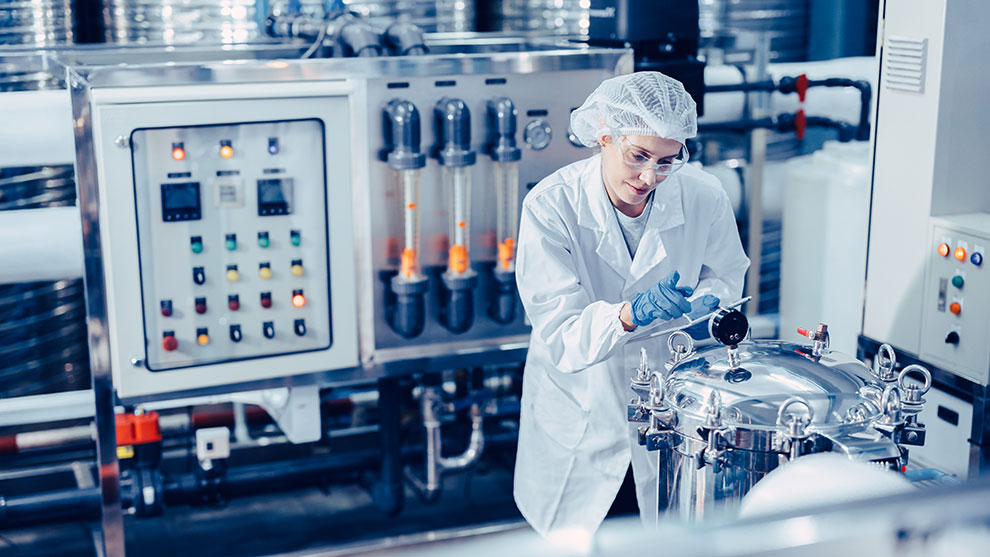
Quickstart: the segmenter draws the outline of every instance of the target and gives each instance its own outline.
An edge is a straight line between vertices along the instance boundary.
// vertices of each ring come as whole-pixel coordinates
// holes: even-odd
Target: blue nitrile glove
[[[673,271],[651,288],[639,294],[632,300],[631,307],[632,321],[637,326],[646,326],[658,318],[665,320],[672,320],[680,317],[691,310],[691,303],[685,298],[693,293],[693,288],[676,286],[679,279],[678,271]]]
[[[702,297],[691,301],[691,310],[687,315],[689,319],[695,319],[711,312],[718,307],[720,301],[718,297],[711,295],[705,295]],[[708,326],[708,319],[695,324],[685,330],[693,339],[700,340],[709,337]]]

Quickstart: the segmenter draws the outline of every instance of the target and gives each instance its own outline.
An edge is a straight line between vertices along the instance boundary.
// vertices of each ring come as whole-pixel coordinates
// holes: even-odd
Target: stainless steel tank
[[[919,366],[909,366],[895,374],[893,351],[887,347],[885,360],[876,372],[852,357],[829,349],[826,325],[808,333],[813,342],[809,345],[773,340],[744,341],[749,325],[738,311],[720,310],[711,319],[709,330],[720,345],[695,351],[691,337],[680,331],[669,336],[668,345],[674,356],[663,371],[650,371],[644,357],[631,388],[639,396],[629,404],[629,421],[647,423],[640,428],[640,441],[650,451],[659,451],[658,514],[670,513],[687,518],[700,518],[714,507],[734,506],[755,484],[774,469],[806,454],[835,452],[888,469],[900,470],[908,463],[906,445],[923,445],[925,438],[925,427],[916,421],[932,379],[928,371]],[[912,372],[922,376],[923,384],[906,381]]]

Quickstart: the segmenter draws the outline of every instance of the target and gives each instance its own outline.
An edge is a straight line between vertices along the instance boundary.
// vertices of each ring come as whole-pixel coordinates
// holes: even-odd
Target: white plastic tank
[[[780,284],[780,335],[782,339],[803,339],[795,332],[798,327],[813,329],[818,322],[828,324],[832,349],[855,355],[861,325],[870,199],[870,146],[868,142],[837,143],[827,141],[821,151],[790,160],[784,197]]]

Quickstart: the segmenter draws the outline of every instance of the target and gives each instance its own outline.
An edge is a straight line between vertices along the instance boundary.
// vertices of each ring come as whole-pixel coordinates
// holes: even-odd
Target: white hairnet
[[[697,113],[696,104],[680,82],[659,72],[638,72],[611,78],[604,81],[592,92],[581,106],[572,112],[570,122],[571,130],[584,145],[590,147],[595,145],[601,136],[614,134],[652,136],[675,140],[683,143],[697,134]]]

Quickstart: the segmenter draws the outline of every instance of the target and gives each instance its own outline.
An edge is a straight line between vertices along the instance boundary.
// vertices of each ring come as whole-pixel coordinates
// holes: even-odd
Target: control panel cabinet
[[[990,274],[985,259],[990,242],[990,215],[976,214],[933,219],[924,297],[921,350],[922,358],[984,386],[990,384],[990,328]]]
[[[328,94],[295,98],[223,99],[223,87],[197,92],[189,88],[163,88],[155,102],[100,104],[102,90],[94,90],[94,142],[98,151],[103,251],[115,388],[122,399],[355,366],[357,362],[356,314],[349,150],[347,142],[350,115],[346,93]],[[271,95],[290,95],[291,88],[272,85]]]

